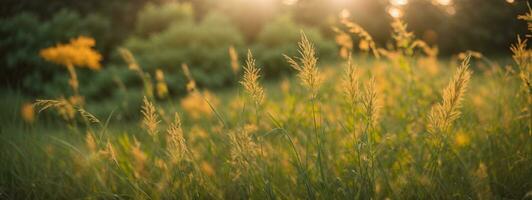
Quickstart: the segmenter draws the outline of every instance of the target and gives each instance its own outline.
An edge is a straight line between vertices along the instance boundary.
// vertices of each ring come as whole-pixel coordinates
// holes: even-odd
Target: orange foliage
[[[101,54],[91,48],[95,45],[94,39],[88,37],[80,36],[77,38],[73,39],[67,44],[57,44],[56,46],[47,48],[40,51],[40,56],[44,58],[45,60],[68,67],[71,66],[83,67],[87,67],[92,70],[99,70],[101,66],[100,62],[102,58]]]

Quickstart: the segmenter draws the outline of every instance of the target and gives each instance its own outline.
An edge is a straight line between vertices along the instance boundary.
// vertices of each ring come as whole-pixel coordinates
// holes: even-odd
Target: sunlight
[[[392,7],[388,8],[388,13],[391,17],[395,18],[399,18],[403,16],[403,11],[400,9],[396,7]]]
[[[390,3],[395,6],[401,6],[406,5],[408,4],[408,0],[390,0]]]
[[[530,45],[532,30],[532,9],[527,0],[126,0],[109,4],[68,0],[4,0],[0,21],[0,145],[0,199],[217,199],[346,199],[532,199],[532,74],[532,49]]]
[[[452,2],[452,0],[436,0],[437,3],[441,5],[446,6],[450,5]]]
[[[297,3],[299,1],[297,0],[283,0],[283,2],[282,0],[283,4],[288,5],[293,5]]]
[[[341,19],[345,19],[350,17],[351,13],[346,9],[342,9],[342,10],[339,15]]]

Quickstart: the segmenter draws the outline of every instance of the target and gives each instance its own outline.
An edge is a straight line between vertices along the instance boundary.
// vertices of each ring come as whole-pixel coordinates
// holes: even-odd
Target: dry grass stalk
[[[414,38],[414,34],[412,32],[408,32],[406,23],[399,19],[395,19],[392,23],[391,25],[393,32],[392,36],[396,42],[396,47],[399,48],[406,49],[410,48]]]
[[[466,92],[471,75],[469,68],[469,62],[471,57],[469,54],[463,61],[455,73],[449,84],[443,91],[443,101],[433,106],[430,112],[428,119],[429,120],[428,127],[428,131],[431,133],[444,133],[448,131],[452,124],[452,122],[459,118],[460,114],[461,114],[460,110],[464,96],[465,92]]]
[[[196,85],[195,80],[194,80],[187,64],[183,63],[181,66],[184,74],[188,81],[186,86],[188,93],[196,91]]]
[[[318,91],[322,82],[322,78],[319,71],[317,67],[317,59],[315,55],[315,50],[313,45],[308,39],[304,32],[301,32],[301,40],[298,44],[300,57],[296,59],[301,63],[299,63],[288,55],[284,55],[289,64],[298,72],[298,76],[301,81],[303,86],[307,87],[311,93],[312,98],[316,97]]]
[[[175,118],[174,122],[171,123],[167,131],[168,135],[167,134],[168,150],[172,158],[172,162],[176,163],[188,158],[186,156],[188,152],[188,148],[186,144],[186,142],[183,135],[183,131],[181,125],[181,120],[178,114],[176,112],[175,114]]]
[[[156,76],[156,88],[157,96],[162,99],[166,98],[168,95],[168,87],[165,80],[164,76],[164,72],[160,69],[157,69],[155,74]]]
[[[379,58],[380,56],[377,46],[372,37],[368,32],[359,25],[348,20],[348,19],[345,18],[341,20],[342,24],[347,27],[349,32],[356,35],[360,38],[359,44],[359,48],[363,51],[367,52],[372,51],[375,57]]]
[[[525,87],[529,89],[532,88],[531,81],[531,74],[532,56],[532,52],[531,50],[527,48],[527,39],[521,39],[518,35],[517,39],[517,43],[513,44],[512,44],[510,48],[513,54],[513,56],[512,56],[514,60],[517,64],[520,70],[519,75]]]
[[[43,111],[51,108],[55,108],[63,119],[67,121],[71,121],[75,118],[76,110],[73,104],[71,103],[66,99],[62,97],[63,98],[61,98],[57,100],[38,100],[34,103],[34,107],[40,107],[39,112],[38,110],[39,113]]]
[[[148,133],[152,136],[156,136],[158,131],[158,125],[160,121],[159,121],[156,109],[154,105],[146,98],[148,97],[144,97],[143,102],[143,104],[141,112],[143,116],[143,126]]]
[[[123,60],[128,64],[128,68],[131,70],[139,72],[143,72],[142,71],[136,60],[133,55],[128,49],[124,48],[119,48],[118,50]]]
[[[231,146],[230,159],[230,164],[234,167],[233,175],[233,179],[236,180],[242,176],[250,172],[251,168],[256,164],[255,160],[259,157],[259,150],[258,145],[254,142],[250,136],[246,131],[242,129],[241,131],[235,132],[229,134],[229,138]]]
[[[238,53],[234,47],[235,46],[230,46],[229,49],[228,48],[231,64],[231,68],[234,74],[236,75],[240,71],[239,64]]]
[[[333,28],[333,31],[336,32],[335,40],[338,45],[340,46],[340,50],[339,53],[341,58],[347,59],[350,55],[353,48],[353,42],[351,36],[345,32],[338,29],[337,27]]]
[[[245,90],[253,100],[254,101],[256,106],[261,105],[264,101],[265,96],[264,94],[264,90],[258,81],[261,76],[260,73],[260,68],[257,67],[253,58],[252,54],[250,50],[248,50],[246,64],[244,67],[244,74],[242,79],[240,82],[244,88]]]
[[[379,118],[380,106],[378,101],[378,97],[375,85],[376,83],[374,78],[372,78],[365,86],[365,90],[361,100],[365,115],[366,118],[369,123],[370,127],[374,127],[377,123]]]
[[[342,81],[342,85],[344,90],[344,94],[351,105],[355,105],[356,104],[358,100],[360,95],[359,84],[359,80],[360,76],[357,69],[353,63],[350,55],[348,58],[347,67]]]

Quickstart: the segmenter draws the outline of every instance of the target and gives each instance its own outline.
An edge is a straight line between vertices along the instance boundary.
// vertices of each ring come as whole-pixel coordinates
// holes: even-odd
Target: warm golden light
[[[390,3],[395,6],[402,6],[408,4],[408,0],[390,0]]]
[[[506,0],[506,2],[511,4],[515,2],[515,0]]]
[[[351,14],[350,13],[347,9],[342,9],[342,10],[339,15],[341,19],[345,19],[350,17]]]
[[[296,4],[298,0],[283,0],[283,3],[286,5],[292,5]]]
[[[446,11],[449,15],[453,15],[456,14],[456,9],[455,8],[451,6],[452,7],[449,7],[445,9]]]
[[[399,18],[403,16],[403,11],[400,9],[396,7],[392,7],[388,8],[388,13],[391,17],[395,18]]]
[[[436,0],[437,3],[444,6],[450,5],[452,2],[452,0]]]

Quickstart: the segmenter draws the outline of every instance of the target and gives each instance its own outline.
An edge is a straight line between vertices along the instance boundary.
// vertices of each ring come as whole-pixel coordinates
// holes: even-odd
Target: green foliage
[[[193,10],[191,4],[182,4],[173,2],[163,5],[156,5],[152,3],[149,3],[139,12],[138,17],[136,24],[136,34],[140,36],[147,37],[153,34],[156,34],[162,32],[174,23],[181,22],[190,22],[193,18]]]
[[[172,24],[165,30],[148,38],[143,38],[136,36],[132,37],[126,42],[125,47],[130,49],[142,67],[151,74],[155,69],[160,68],[166,72],[166,77],[171,78],[180,74],[177,81],[182,84],[174,84],[170,85],[170,90],[184,91],[184,77],[180,67],[184,63],[189,65],[193,77],[200,86],[216,87],[225,86],[232,77],[229,60],[228,49],[231,45],[237,46],[242,45],[243,41],[241,34],[230,23],[223,15],[212,13],[199,23],[189,22]]]
[[[94,14],[83,17],[74,11],[62,10],[54,15],[49,21],[42,22],[34,15],[27,13],[22,13],[7,19],[0,20],[0,61],[2,65],[0,69],[0,76],[7,84],[20,89],[26,92],[43,96],[56,96],[61,94],[57,88],[62,88],[65,84],[66,71],[60,66],[48,63],[39,57],[38,53],[40,49],[53,45],[57,42],[66,42],[71,38],[81,35],[89,36],[95,38],[97,42],[97,48],[101,51],[110,48],[112,42],[107,33],[110,28],[110,23],[104,18],[98,15]]]
[[[261,1],[239,0],[226,0],[222,1],[213,1],[210,3],[212,8],[215,8],[217,12],[223,13],[230,18],[231,22],[237,27],[239,31],[243,34],[246,41],[253,41],[257,38],[259,33],[266,24],[279,14],[279,8],[280,1]]]
[[[326,40],[317,29],[299,25],[294,22],[291,17],[287,15],[278,17],[268,24],[266,24],[262,31],[259,34],[256,45],[254,49],[256,53],[258,62],[263,69],[266,77],[276,77],[281,74],[292,71],[289,65],[282,56],[284,54],[292,56],[297,54],[297,43],[300,37],[300,31],[304,30],[308,37],[314,44],[317,51],[317,56],[324,60],[329,60],[336,56],[336,47],[332,40]]]

